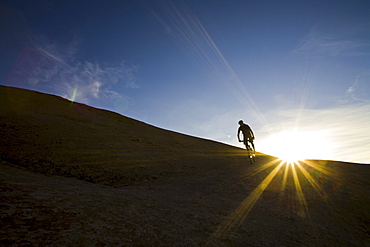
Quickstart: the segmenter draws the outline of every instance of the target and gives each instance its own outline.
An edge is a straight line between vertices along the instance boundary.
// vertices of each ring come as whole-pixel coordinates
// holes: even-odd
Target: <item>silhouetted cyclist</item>
[[[253,142],[255,138],[254,134],[252,130],[249,125],[246,124],[241,120],[240,119],[239,124],[240,125],[238,129],[237,135],[239,142],[243,142],[240,139],[240,132],[244,133],[243,134],[243,141],[246,146],[248,145],[248,141],[250,142],[253,148],[254,151],[255,149],[255,147]]]

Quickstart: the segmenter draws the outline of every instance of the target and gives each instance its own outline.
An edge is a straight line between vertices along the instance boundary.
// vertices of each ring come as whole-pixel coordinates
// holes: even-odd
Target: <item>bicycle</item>
[[[251,165],[252,164],[256,161],[255,154],[255,150],[252,145],[252,144],[248,138],[246,141],[243,140],[239,142],[243,142],[246,148]]]

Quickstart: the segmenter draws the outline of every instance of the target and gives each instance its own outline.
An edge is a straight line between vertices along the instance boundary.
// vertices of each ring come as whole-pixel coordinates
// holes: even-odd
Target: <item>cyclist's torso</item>
[[[243,134],[245,139],[246,138],[250,138],[252,137],[251,130],[249,126],[245,124],[241,125],[239,128],[239,132],[240,130]]]

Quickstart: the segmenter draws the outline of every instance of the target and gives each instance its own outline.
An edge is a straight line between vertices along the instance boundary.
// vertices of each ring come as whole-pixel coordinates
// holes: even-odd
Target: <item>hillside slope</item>
[[[306,161],[294,164],[286,164],[269,155],[259,154],[256,163],[251,165],[242,149],[157,128],[115,113],[68,101],[59,97],[25,90],[0,86],[0,246],[221,246],[370,246],[370,166],[331,161]]]
[[[115,113],[72,102],[59,97],[26,90],[0,86],[0,133],[2,137],[0,141],[1,159],[39,172],[50,174],[76,177],[87,181],[111,185],[126,185],[135,180],[146,179],[159,176],[158,172],[167,173],[180,169],[185,160],[194,157],[210,158],[230,154],[234,152],[242,155],[241,150],[222,144],[161,129]],[[162,168],[170,164],[173,165],[167,170]],[[160,166],[160,171],[155,170]]]

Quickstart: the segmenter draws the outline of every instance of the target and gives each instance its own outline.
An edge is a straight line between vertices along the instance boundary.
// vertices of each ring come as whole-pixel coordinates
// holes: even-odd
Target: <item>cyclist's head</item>
[[[243,124],[243,120],[241,120],[238,122],[240,126],[241,125]]]

